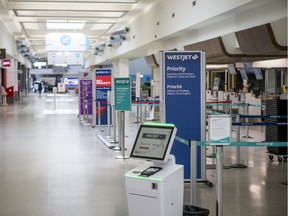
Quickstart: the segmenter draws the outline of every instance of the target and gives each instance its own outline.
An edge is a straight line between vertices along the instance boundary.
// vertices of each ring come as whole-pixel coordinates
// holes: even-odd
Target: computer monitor
[[[228,66],[230,74],[235,75],[237,74],[237,72],[234,64],[228,64]]]
[[[254,68],[254,73],[257,81],[258,80],[263,80],[263,76],[260,68]]]
[[[244,63],[244,68],[247,74],[248,73],[254,73],[253,66],[252,62],[244,62],[243,65]]]
[[[248,80],[248,77],[245,69],[240,69],[240,73],[243,80]]]
[[[167,162],[176,133],[177,129],[173,124],[150,123],[146,124],[140,125],[133,147],[130,156],[131,158],[135,158],[154,161],[159,162]]]

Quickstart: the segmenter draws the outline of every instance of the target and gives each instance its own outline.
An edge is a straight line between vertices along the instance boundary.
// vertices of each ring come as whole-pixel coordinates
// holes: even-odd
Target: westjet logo
[[[199,58],[200,57],[196,54],[194,55],[190,55],[188,54],[186,55],[167,55],[167,59],[170,60],[178,60],[182,61],[191,60],[195,60]]]

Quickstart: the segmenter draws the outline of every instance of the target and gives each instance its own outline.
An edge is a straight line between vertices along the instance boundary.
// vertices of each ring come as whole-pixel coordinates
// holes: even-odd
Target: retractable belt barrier
[[[160,102],[158,101],[134,101],[136,102],[132,102],[132,106],[160,106]]]
[[[283,147],[288,146],[288,143],[286,142],[231,142],[231,144],[226,146],[237,146],[256,147],[262,146],[277,147]],[[176,140],[182,143],[182,144],[189,145],[189,141],[184,139],[177,136],[176,135],[175,140]],[[209,146],[208,142],[204,141],[196,141],[197,146]]]
[[[264,108],[267,106],[255,104],[243,103],[238,103],[234,104],[236,103],[233,104],[225,102],[226,103],[220,102],[222,103],[216,102],[208,102],[207,101],[206,106],[246,106],[259,107]]]

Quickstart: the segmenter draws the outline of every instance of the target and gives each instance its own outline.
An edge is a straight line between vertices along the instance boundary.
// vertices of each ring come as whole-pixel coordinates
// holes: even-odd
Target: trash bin
[[[183,216],[209,216],[209,212],[211,212],[207,209],[191,205],[184,205],[183,210]]]

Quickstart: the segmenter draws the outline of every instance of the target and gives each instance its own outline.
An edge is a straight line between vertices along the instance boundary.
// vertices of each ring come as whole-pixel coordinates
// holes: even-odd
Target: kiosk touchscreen
[[[172,124],[166,124],[149,123],[140,126],[131,152],[130,158],[134,158],[143,160],[143,163],[125,174],[126,188],[128,202],[129,216],[182,216],[183,204],[184,178],[183,165],[179,165],[175,164],[175,158],[170,152],[176,134],[177,128]]]
[[[154,161],[163,162],[167,162],[175,136],[177,130],[175,126],[170,124],[145,124],[140,126],[139,130],[132,149],[130,157]]]

